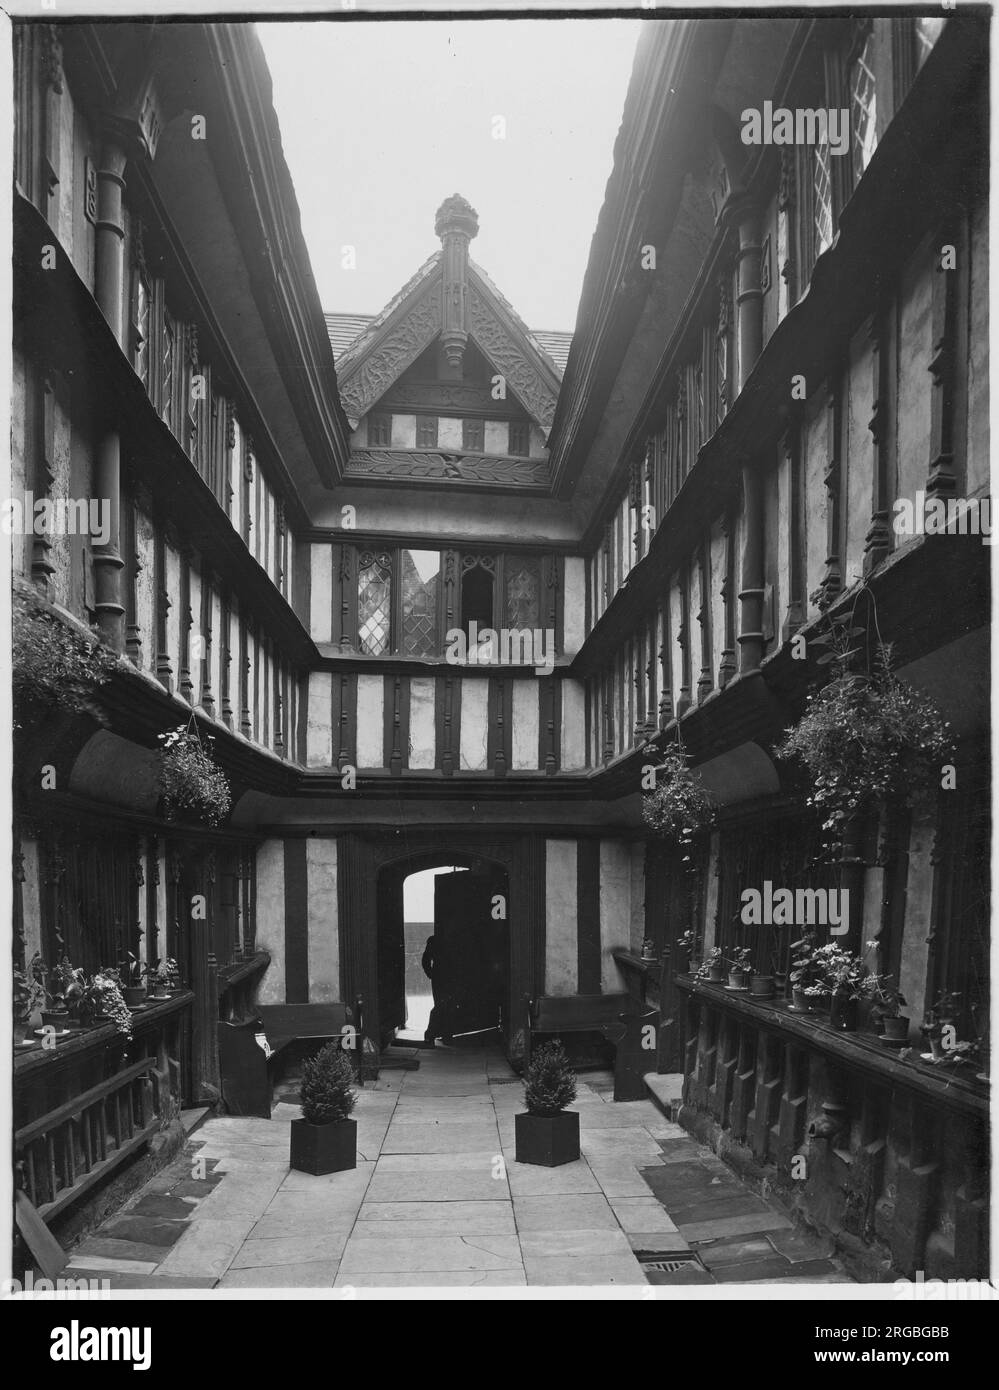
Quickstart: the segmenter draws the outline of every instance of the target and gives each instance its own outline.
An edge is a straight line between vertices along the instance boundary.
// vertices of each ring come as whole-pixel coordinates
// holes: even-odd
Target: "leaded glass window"
[[[505,589],[505,625],[512,630],[534,629],[539,626],[540,600],[540,572],[537,560],[510,556],[506,562]]]
[[[387,553],[361,552],[358,576],[358,638],[360,649],[366,655],[381,655],[389,650],[391,626],[391,556]]]
[[[392,419],[391,414],[382,412],[378,413],[373,412],[368,416],[367,427],[367,435],[368,447],[375,448],[391,446]]]
[[[877,144],[876,121],[876,93],[873,66],[873,35],[869,34],[851,68],[850,85],[851,154],[855,184],[859,180],[869,163]]]
[[[480,419],[464,419],[462,423],[463,449],[472,452],[484,452],[484,421]]]
[[[171,428],[173,423],[173,403],[176,344],[174,326],[168,316],[164,315],[162,347],[161,392],[161,417]]]
[[[438,641],[437,610],[441,563],[440,552],[405,550],[401,552],[400,582],[401,588],[403,654],[409,656],[428,656],[435,653]]]
[[[151,299],[150,288],[142,272],[137,272],[135,278],[135,327],[136,331],[135,352],[135,371],[148,390],[149,384],[149,350]]]
[[[833,219],[831,153],[828,141],[815,145],[812,168],[813,204],[814,259],[831,246],[833,237]]]
[[[529,453],[529,426],[527,422],[515,422],[510,423],[509,430],[509,451],[511,455],[526,457]]]

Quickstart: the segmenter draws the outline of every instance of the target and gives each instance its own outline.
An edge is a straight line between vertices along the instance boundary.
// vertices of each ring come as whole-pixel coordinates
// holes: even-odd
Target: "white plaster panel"
[[[539,682],[533,678],[513,682],[512,709],[512,765],[514,770],[538,770],[539,713]]]
[[[332,642],[333,602],[333,578],[332,547],[326,543],[310,545],[311,559],[310,632],[315,642]]]
[[[257,848],[255,869],[256,887],[256,940],[258,949],[269,952],[270,963],[261,981],[258,996],[259,1004],[285,1003],[286,993],[285,902],[284,841],[275,839],[266,841]]]
[[[545,993],[549,995],[571,995],[577,993],[578,986],[577,842],[573,840],[547,840],[546,845],[546,890]]]
[[[614,949],[626,948],[629,944],[631,927],[631,876],[630,847],[627,842],[612,840],[601,840],[599,845],[600,865],[600,914],[601,988],[604,993],[622,989],[620,973],[611,953]]]
[[[560,683],[562,700],[561,723],[561,762],[563,771],[583,769],[586,764],[585,736],[586,732],[585,709],[585,689],[582,682],[566,679]]]
[[[332,673],[312,671],[308,678],[308,719],[306,745],[308,766],[331,767],[333,756],[332,731]]]
[[[337,878],[337,842],[335,838],[326,839],[309,837],[306,841],[309,983],[309,1002],[331,1002],[340,998]]]
[[[357,767],[362,768],[381,768],[384,763],[384,680],[381,675],[361,673],[358,677],[357,700]]]
[[[566,556],[564,564],[564,607],[563,616],[564,654],[568,656],[576,654],[581,647],[586,636],[585,625],[586,612],[585,593],[585,561],[579,556]]]
[[[416,444],[416,415],[392,415],[391,442],[393,448],[414,448]]]
[[[433,769],[436,763],[436,680],[432,677],[414,677],[410,682],[409,757],[409,768],[422,770]]]
[[[462,681],[460,724],[460,766],[462,770],[482,771],[487,767],[488,743],[488,679],[465,677]]]
[[[438,423],[438,443],[440,448],[452,449],[460,451],[463,446],[463,427],[461,418],[441,417]]]

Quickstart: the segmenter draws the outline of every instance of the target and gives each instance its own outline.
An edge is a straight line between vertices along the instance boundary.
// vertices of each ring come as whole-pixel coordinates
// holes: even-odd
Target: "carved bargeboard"
[[[549,491],[550,473],[547,460],[467,454],[461,455],[428,451],[360,450],[351,451],[346,471],[346,478],[420,481],[436,483],[442,481],[508,488]]]
[[[439,334],[442,324],[440,281],[436,277],[420,300],[387,334],[372,352],[361,357],[356,366],[347,372],[339,384],[341,398],[350,419],[360,419],[389,388],[397,378]]]

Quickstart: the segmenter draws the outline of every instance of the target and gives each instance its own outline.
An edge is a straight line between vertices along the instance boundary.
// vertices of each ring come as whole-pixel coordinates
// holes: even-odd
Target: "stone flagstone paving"
[[[496,1048],[421,1050],[419,1071],[387,1072],[358,1092],[358,1168],[320,1178],[288,1170],[289,1124],[299,1107],[280,1098],[270,1119],[212,1117],[195,1133],[189,1153],[146,1185],[139,1199],[73,1250],[69,1268],[107,1276],[116,1287],[313,1288],[695,1284],[845,1281],[824,1243],[794,1230],[788,1219],[746,1189],[721,1162],[667,1119],[651,1100],[614,1104],[609,1074],[586,1074],[578,1082],[582,1159],[554,1169],[515,1164],[514,1115],[523,1108],[522,1088]],[[692,1252],[700,1259],[666,1272],[644,1268],[636,1254],[666,1262]]]

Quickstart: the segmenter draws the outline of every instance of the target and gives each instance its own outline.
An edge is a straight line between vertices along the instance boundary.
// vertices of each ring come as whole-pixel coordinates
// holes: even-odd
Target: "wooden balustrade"
[[[712,1147],[750,1182],[764,1186],[799,1216],[833,1235],[840,1250],[861,1277],[876,1280],[924,1272],[927,1278],[986,1277],[987,1271],[988,1088],[971,1066],[931,1064],[891,1053],[873,1033],[839,1031],[822,1017],[793,1014],[783,1002],[760,1002],[726,993],[722,987],[681,975],[676,982],[685,999],[685,1078],[680,1123]]]
[[[37,1047],[19,1054],[14,1063],[15,1157],[20,1185],[43,1219],[50,1222],[149,1140],[177,1111],[182,1091],[178,1057],[184,1020],[194,995],[185,990],[168,1000],[151,1003],[133,1016],[133,1039],[127,1042],[110,1023],[74,1031],[51,1048]]]

